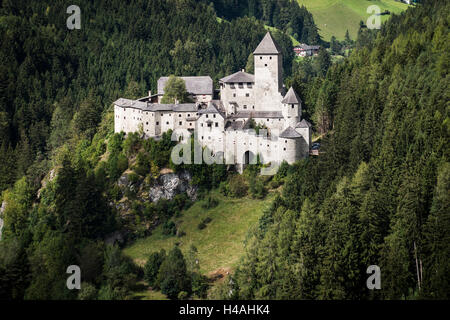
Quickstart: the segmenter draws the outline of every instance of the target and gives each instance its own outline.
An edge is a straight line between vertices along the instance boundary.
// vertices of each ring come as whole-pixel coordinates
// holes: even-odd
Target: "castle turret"
[[[254,57],[255,87],[255,95],[259,101],[256,105],[256,110],[260,111],[273,109],[279,106],[279,102],[282,98],[280,93],[283,86],[283,79],[282,56],[281,50],[274,40],[269,32],[268,32],[253,53]]]
[[[285,119],[285,128],[290,126],[294,128],[299,121],[300,121],[301,117],[301,100],[293,88],[291,87],[287,93],[282,101],[282,112]]]

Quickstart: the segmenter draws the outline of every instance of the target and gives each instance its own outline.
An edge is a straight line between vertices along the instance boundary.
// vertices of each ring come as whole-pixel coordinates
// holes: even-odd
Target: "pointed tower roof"
[[[283,104],[299,104],[301,103],[301,99],[300,98],[292,87],[291,86],[289,90],[282,101]]]
[[[257,55],[266,54],[280,54],[281,50],[272,37],[269,31],[267,33],[263,39],[253,53],[253,54]]]

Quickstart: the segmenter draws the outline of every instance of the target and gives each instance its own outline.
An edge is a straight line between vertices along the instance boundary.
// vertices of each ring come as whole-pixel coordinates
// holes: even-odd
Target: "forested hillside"
[[[310,44],[319,44],[321,40],[312,15],[304,7],[299,5],[296,1],[286,0],[203,0],[203,2],[213,4],[218,16],[230,19],[247,16],[256,18],[269,26],[274,27],[285,32],[299,41]]]
[[[215,80],[245,67],[249,55],[259,42],[265,33],[264,25],[253,19],[244,18],[221,24],[217,21],[213,7],[193,1],[156,0],[152,1],[133,1],[125,6],[122,1],[82,1],[78,3],[81,10],[81,30],[69,30],[66,26],[66,9],[70,4],[66,1],[3,1],[0,13],[1,42],[0,55],[0,116],[1,148],[0,159],[3,164],[0,176],[0,191],[27,173],[37,183],[50,165],[47,161],[52,153],[71,137],[91,139],[104,111],[118,96],[136,97],[145,95],[149,89],[156,90],[156,80],[162,75],[211,75]],[[276,34],[277,40],[283,48],[285,58],[286,74],[290,73],[291,44],[289,38],[282,34]]]
[[[215,80],[244,68],[251,53],[266,33],[265,25],[254,18],[237,18],[220,24],[213,6],[192,0],[135,0],[125,4],[121,1],[78,1],[81,10],[81,30],[70,30],[66,27],[67,7],[72,4],[66,1],[2,1],[0,12],[0,98],[0,185],[2,205],[0,213],[4,221],[0,252],[0,298],[54,299],[77,298],[76,293],[65,289],[66,267],[75,263],[87,270],[85,289],[79,298],[125,299],[142,272],[115,247],[105,246],[104,239],[112,232],[129,226],[138,238],[151,223],[163,222],[190,204],[182,194],[172,202],[160,201],[157,205],[136,201],[136,192],[120,190],[117,180],[126,170],[131,183],[146,181],[149,185],[160,174],[159,170],[168,166],[171,147],[170,134],[158,142],[152,140],[142,141],[137,134],[124,139],[123,135],[113,133],[113,116],[110,104],[119,97],[137,98],[146,95],[149,89],[155,92],[157,78],[167,75],[210,75]],[[193,173],[193,183],[204,189],[215,187],[224,179],[224,168],[199,166],[190,168]],[[281,32],[273,34],[283,50],[285,73],[291,73],[292,44],[289,36]],[[116,206],[123,197],[133,206],[125,217],[119,216]]]
[[[285,185],[283,195],[274,201],[272,208],[264,214],[250,244],[245,257],[234,276],[232,298],[247,299],[392,299],[431,298],[448,299],[450,291],[450,228],[449,95],[449,20],[450,4],[445,1],[428,1],[422,5],[393,17],[379,32],[367,30],[360,31],[358,46],[349,59],[332,67],[319,85],[306,87],[307,94],[317,96],[315,108],[327,124],[322,128],[326,134],[323,140],[320,157],[302,161],[295,165]],[[381,267],[381,290],[367,290],[366,283],[368,276],[366,270],[371,264]],[[225,290],[224,297],[229,298],[229,290]]]

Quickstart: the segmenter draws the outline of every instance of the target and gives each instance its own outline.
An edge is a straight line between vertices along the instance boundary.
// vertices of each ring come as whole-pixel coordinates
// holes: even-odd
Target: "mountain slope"
[[[339,40],[343,40],[347,29],[352,39],[356,39],[357,32],[359,27],[359,23],[362,19],[365,23],[370,15],[367,12],[367,8],[372,5],[378,5],[383,13],[386,10],[397,14],[408,8],[408,5],[394,0],[297,0],[299,4],[305,6],[312,14],[316,24],[319,29],[319,33],[325,41],[329,41],[333,35]],[[385,15],[381,17],[381,21],[386,21],[390,15]]]

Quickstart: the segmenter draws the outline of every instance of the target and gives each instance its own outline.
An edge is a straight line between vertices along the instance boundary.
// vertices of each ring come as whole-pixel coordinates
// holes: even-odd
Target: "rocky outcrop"
[[[191,185],[190,182],[192,178],[191,174],[186,171],[178,173],[168,173],[160,176],[150,189],[148,193],[149,198],[152,202],[156,202],[161,199],[165,199],[170,200],[174,198],[177,194],[186,193],[191,200],[195,200],[197,193],[197,188]]]
[[[192,175],[187,171],[182,171],[177,173],[170,172],[168,173],[162,174],[156,179],[151,182],[151,184],[148,184],[141,179],[136,181],[131,181],[136,179],[130,179],[131,172],[124,173],[118,180],[118,185],[123,192],[127,189],[135,193],[139,200],[146,201],[156,202],[162,199],[171,200],[178,194],[186,193],[191,200],[195,200],[197,196],[197,187],[192,185],[191,186]]]

